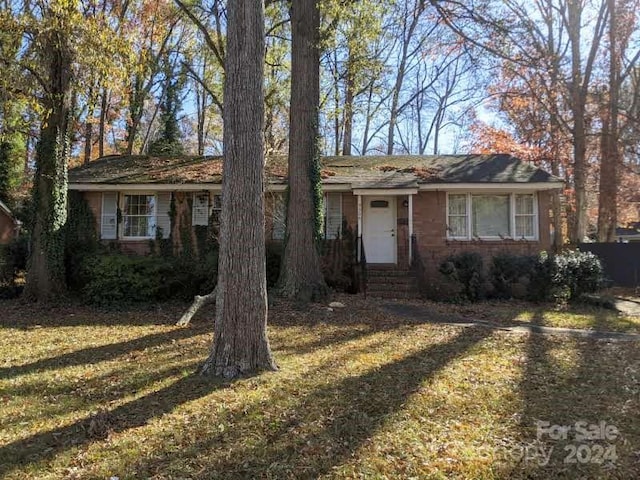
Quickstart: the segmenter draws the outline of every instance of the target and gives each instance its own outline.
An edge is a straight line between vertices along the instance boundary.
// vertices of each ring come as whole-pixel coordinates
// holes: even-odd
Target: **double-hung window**
[[[515,238],[536,238],[536,211],[534,197],[533,195],[515,195]]]
[[[447,231],[447,236],[454,239],[467,240],[474,238],[493,240],[504,239],[521,239],[534,240],[538,238],[537,225],[538,212],[537,214],[536,198],[534,194],[505,194],[501,193],[489,194],[473,194],[468,193],[464,194],[448,194]]]
[[[193,194],[192,213],[192,226],[207,226],[209,222],[209,192],[197,192]]]
[[[211,214],[213,227],[219,227],[221,219],[222,205],[222,194],[214,194],[212,204],[212,210]]]
[[[461,194],[459,195],[449,195],[448,200],[448,236],[455,238],[468,238],[468,201],[467,194]]]
[[[155,237],[156,227],[156,196],[152,194],[124,194],[122,200],[122,221],[123,229],[122,234],[123,238],[151,238]]]

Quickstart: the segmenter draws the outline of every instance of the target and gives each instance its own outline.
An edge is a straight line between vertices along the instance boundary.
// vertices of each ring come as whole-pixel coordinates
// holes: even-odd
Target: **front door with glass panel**
[[[363,240],[366,258],[367,263],[396,263],[396,198],[393,196],[362,196],[363,207]]]

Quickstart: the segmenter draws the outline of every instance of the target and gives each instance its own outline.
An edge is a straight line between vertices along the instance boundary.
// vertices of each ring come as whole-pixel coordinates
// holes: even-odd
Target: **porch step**
[[[391,299],[406,299],[419,298],[415,279],[411,271],[407,268],[395,266],[367,266],[367,294],[373,297]]]

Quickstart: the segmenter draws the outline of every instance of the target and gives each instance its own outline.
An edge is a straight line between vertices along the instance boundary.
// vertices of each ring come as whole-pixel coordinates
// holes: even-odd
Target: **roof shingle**
[[[487,155],[394,156],[364,156],[322,157],[322,182],[328,184],[350,184],[354,188],[414,188],[420,183],[534,183],[561,182],[558,178],[533,165],[506,154]],[[222,182],[222,157],[189,157],[108,156],[69,171],[69,183],[74,184],[214,184]],[[269,183],[285,183],[287,173],[286,156],[274,156],[267,159],[266,172]]]

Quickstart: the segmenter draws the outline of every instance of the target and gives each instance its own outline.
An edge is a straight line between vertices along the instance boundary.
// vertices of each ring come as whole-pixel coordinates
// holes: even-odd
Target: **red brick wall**
[[[134,255],[146,255],[151,253],[151,246],[149,240],[102,240],[104,244],[112,243],[117,244],[122,252]],[[95,226],[98,237],[100,239],[100,229],[102,202],[102,192],[84,192],[83,195],[92,212],[94,215],[96,221]]]
[[[475,251],[488,258],[501,253],[526,254],[534,254],[550,248],[550,192],[538,192],[539,232],[539,241],[455,241],[446,239],[446,192],[420,192],[413,196],[413,231],[417,238],[420,253],[427,270],[433,272],[445,257],[465,251]],[[409,197],[402,195],[397,197],[397,223],[398,263],[405,266],[408,262],[408,208],[403,204]],[[349,193],[342,193],[342,208],[343,216],[353,231],[357,232],[357,197]],[[102,192],[85,192],[84,196],[96,218],[96,230],[100,235],[100,222],[102,199]],[[119,240],[118,242],[124,252],[135,254],[150,254],[150,243],[146,240],[127,241]],[[267,239],[271,239],[272,227],[271,211],[273,199],[267,194],[265,227]],[[2,218],[0,214],[0,229],[2,226]]]
[[[447,256],[464,252],[478,252],[485,258],[485,263],[489,262],[491,257],[501,254],[535,254],[550,248],[550,226],[549,215],[550,197],[548,192],[538,192],[539,232],[539,241],[504,240],[490,241],[459,241],[446,239],[446,192],[420,192],[414,199],[414,231],[416,235],[420,253],[427,271],[433,273]]]
[[[4,212],[5,211],[0,210],[0,244],[7,244],[14,238],[15,232],[15,224],[12,218]]]
[[[550,192],[538,192],[539,241],[517,241],[513,240],[497,241],[460,241],[448,240],[446,234],[446,192],[421,192],[413,196],[413,231],[416,236],[421,256],[428,271],[434,272],[443,259],[450,255],[466,251],[473,251],[482,254],[487,260],[496,255],[504,253],[519,254],[534,254],[550,248]],[[397,220],[398,262],[401,265],[408,263],[408,208],[403,205],[408,196],[397,196]],[[357,224],[357,196],[345,193],[343,197],[343,215],[355,231]]]

